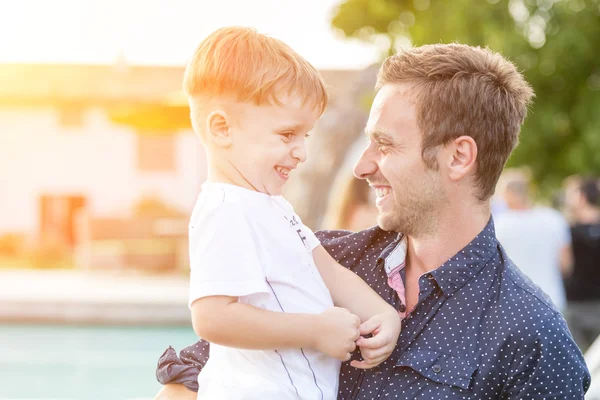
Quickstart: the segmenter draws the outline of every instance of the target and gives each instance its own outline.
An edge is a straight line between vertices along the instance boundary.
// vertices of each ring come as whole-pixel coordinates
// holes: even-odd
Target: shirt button
[[[442,369],[441,366],[436,364],[436,365],[433,366],[432,369],[434,373],[440,373]]]
[[[426,275],[427,279],[432,280],[434,279],[434,276],[432,274],[428,274]]]
[[[400,304],[398,308],[399,311],[401,312],[405,312],[406,310],[406,306],[404,304]]]
[[[373,373],[376,375],[380,375],[382,372],[381,367],[379,366],[377,366],[373,368]]]

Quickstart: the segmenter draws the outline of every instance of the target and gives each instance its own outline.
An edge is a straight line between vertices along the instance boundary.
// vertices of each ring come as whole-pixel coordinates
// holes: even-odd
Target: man
[[[341,366],[339,399],[524,399],[529,398],[582,399],[589,385],[589,373],[561,315],[542,292],[513,265],[496,239],[489,201],[505,162],[517,143],[518,134],[533,93],[515,67],[499,55],[486,50],[457,44],[445,45],[438,44],[411,49],[386,59],[378,75],[377,92],[366,129],[370,142],[355,167],[355,176],[368,181],[377,194],[378,227],[352,234],[345,232],[320,232],[319,239],[335,259],[355,272],[397,309],[402,320],[402,330],[395,352],[379,366],[371,369],[356,369],[345,363]],[[208,356],[208,344],[200,342],[182,351],[179,359],[171,348],[160,358],[157,375],[161,383],[183,383],[193,390],[197,376]],[[193,399],[194,393],[176,385],[165,387],[158,398]],[[352,359],[364,357],[366,364],[377,358],[377,353],[364,347]]]
[[[526,275],[546,293],[561,312],[565,310],[566,302],[562,275],[567,275],[571,257],[571,237],[569,225],[561,213],[553,209],[545,207],[534,207],[530,195],[530,182],[525,172],[518,170],[506,170],[500,180],[498,188],[508,208],[495,216],[496,232],[499,241],[505,249],[508,255],[522,271]]]
[[[566,281],[567,301],[567,309],[565,315],[574,338],[582,351],[586,351],[600,335],[600,188],[597,178],[587,178],[576,182],[566,193],[566,204],[574,220],[571,230],[573,246],[573,273]]]

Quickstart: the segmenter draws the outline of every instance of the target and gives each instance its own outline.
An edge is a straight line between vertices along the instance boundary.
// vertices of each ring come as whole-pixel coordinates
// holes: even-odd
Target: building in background
[[[130,66],[123,63],[115,65],[0,65],[0,236],[19,236],[44,255],[58,249],[68,249],[78,255],[78,263],[88,267],[152,264],[151,269],[184,262],[184,254],[175,254],[186,246],[181,243],[186,234],[187,218],[206,175],[205,157],[201,145],[189,127],[187,106],[181,90],[183,67]],[[355,71],[322,71],[334,103],[337,91],[352,80]]]

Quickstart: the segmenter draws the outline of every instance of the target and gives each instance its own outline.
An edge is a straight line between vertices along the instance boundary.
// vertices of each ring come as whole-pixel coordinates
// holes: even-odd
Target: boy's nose
[[[296,159],[300,163],[304,162],[306,160],[307,156],[306,152],[306,148],[304,144],[303,144],[296,146],[292,151],[292,157]]]

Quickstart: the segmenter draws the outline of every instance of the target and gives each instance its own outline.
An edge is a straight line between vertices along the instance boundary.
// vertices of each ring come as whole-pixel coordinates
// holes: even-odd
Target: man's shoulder
[[[525,328],[536,328],[558,318],[562,319],[561,314],[547,294],[527,276],[517,268],[517,267],[510,259],[506,259],[505,267],[502,274],[500,285],[499,302],[499,306],[505,310],[508,310],[515,315],[522,315],[524,318],[515,318],[513,328],[517,330]]]
[[[376,226],[364,230],[356,232],[341,230],[322,230],[315,233],[323,246],[338,262],[351,255],[353,259],[357,259],[362,252],[369,251],[379,254],[386,247],[399,235],[395,232],[387,232]]]

